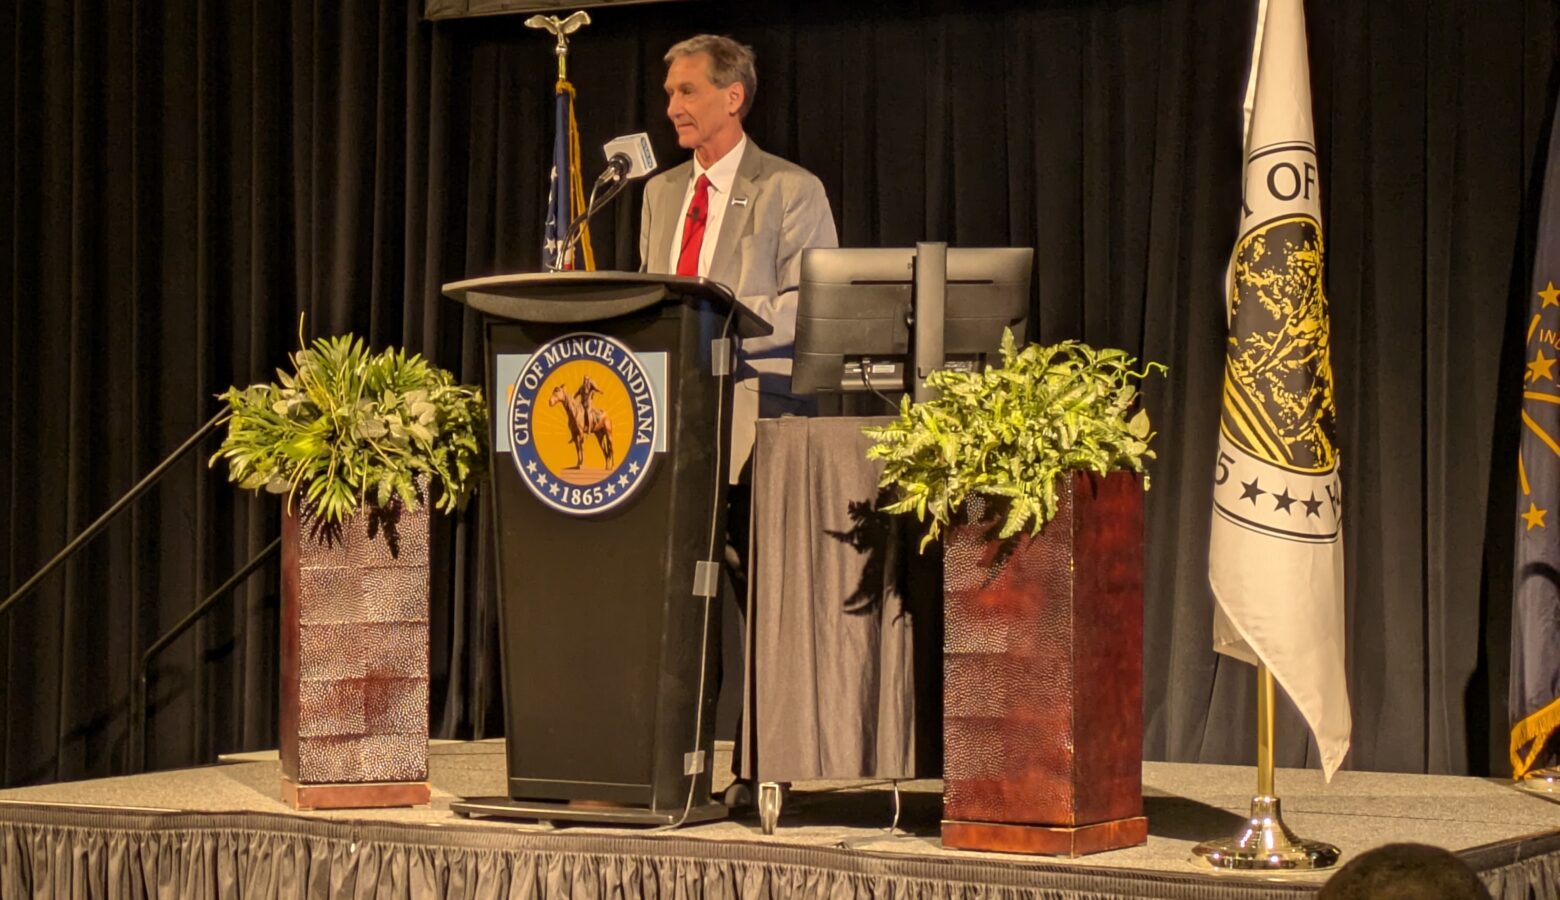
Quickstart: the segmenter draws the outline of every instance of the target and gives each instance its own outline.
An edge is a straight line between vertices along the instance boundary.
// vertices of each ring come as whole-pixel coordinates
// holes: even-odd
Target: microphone
[[[656,162],[648,134],[644,132],[616,137],[605,144],[603,150],[608,166],[597,179],[590,195],[585,211],[571,222],[562,249],[555,257],[552,267],[556,272],[565,265],[581,235],[584,225],[626,187],[629,181],[643,177],[655,170]]]
[[[614,138],[603,146],[603,153],[607,160],[607,169],[601,174],[600,182],[631,180],[646,176],[656,169],[656,162],[648,134],[642,132]]]

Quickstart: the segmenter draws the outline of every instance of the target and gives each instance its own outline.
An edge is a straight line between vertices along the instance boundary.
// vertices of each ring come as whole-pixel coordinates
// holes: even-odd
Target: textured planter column
[[[398,507],[357,515],[338,528],[322,527],[305,511],[302,515],[283,514],[282,694],[280,706],[280,748],[283,800],[300,809],[400,806],[428,804],[427,761],[428,715],[428,510],[425,504],[412,512]]]
[[[944,846],[959,848],[1074,856],[1146,843],[1141,788],[1142,706],[1142,491],[1139,479],[1129,472],[1101,478],[1079,474],[1060,482],[1058,514],[1035,538],[1023,533],[1006,547],[994,541],[999,524],[990,499],[973,495],[945,538]]]

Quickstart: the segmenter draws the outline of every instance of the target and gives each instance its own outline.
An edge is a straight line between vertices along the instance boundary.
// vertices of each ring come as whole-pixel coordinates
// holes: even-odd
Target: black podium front
[[[670,825],[716,818],[726,810],[710,798],[716,645],[720,635],[718,596],[723,549],[734,337],[764,335],[770,329],[719,285],[704,279],[624,273],[555,273],[476,278],[444,286],[445,294],[485,314],[488,389],[493,416],[492,503],[496,525],[509,797],[453,804],[458,813]]]

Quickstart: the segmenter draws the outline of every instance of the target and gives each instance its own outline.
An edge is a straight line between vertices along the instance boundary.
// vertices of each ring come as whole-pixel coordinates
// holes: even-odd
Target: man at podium
[[[743,120],[752,106],[757,80],[752,49],[724,36],[700,35],[676,44],[665,54],[667,114],[676,129],[680,146],[693,151],[693,158],[652,178],[645,186],[640,237],[641,266],[644,272],[703,276],[723,284],[774,328],[772,336],[743,342],[734,399],[730,483],[741,485],[751,452],[756,418],[806,412],[808,400],[790,395],[789,383],[802,250],[839,246],[831,209],[821,181],[809,171],[760,149],[745,135]]]
[[[665,54],[667,114],[675,128],[680,146],[694,152],[691,159],[652,178],[645,186],[640,237],[641,268],[645,272],[705,277],[723,284],[774,328],[771,336],[742,342],[733,394],[725,567],[739,605],[746,607],[751,462],[756,419],[812,412],[812,400],[791,395],[790,378],[802,252],[807,248],[839,246],[831,208],[820,179],[802,167],[761,150],[746,136],[742,122],[751,108],[758,83],[752,49],[724,36],[699,35],[678,43]],[[722,659],[723,683],[740,684],[740,660]]]

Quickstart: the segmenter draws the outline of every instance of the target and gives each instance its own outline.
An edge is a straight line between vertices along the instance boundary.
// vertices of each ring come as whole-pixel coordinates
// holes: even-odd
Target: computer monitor
[[[916,248],[814,249],[803,252],[795,335],[792,389],[795,394],[849,391],[906,391],[924,399],[923,378],[934,368],[975,370],[997,360],[1003,331],[1009,327],[1022,345],[1030,300],[1030,278],[1034,251],[1030,248],[949,248],[942,244],[920,244]]]

